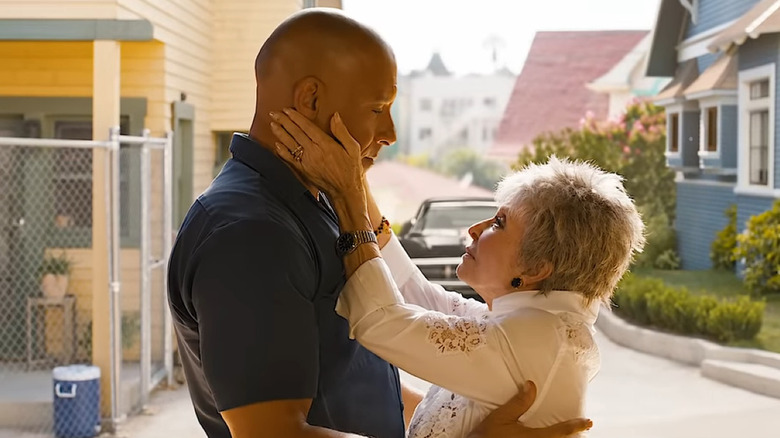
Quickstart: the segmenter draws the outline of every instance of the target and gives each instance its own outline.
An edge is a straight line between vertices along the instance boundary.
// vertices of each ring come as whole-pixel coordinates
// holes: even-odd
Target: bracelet
[[[389,234],[391,233],[391,229],[389,221],[383,216],[380,223],[379,227],[374,231],[375,235],[385,234]]]

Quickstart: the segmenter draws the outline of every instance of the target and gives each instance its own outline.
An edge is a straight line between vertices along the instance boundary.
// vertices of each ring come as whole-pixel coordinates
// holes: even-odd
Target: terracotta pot
[[[63,275],[47,274],[43,276],[41,283],[41,289],[45,298],[63,298],[67,291],[68,283],[69,279],[68,275]]]

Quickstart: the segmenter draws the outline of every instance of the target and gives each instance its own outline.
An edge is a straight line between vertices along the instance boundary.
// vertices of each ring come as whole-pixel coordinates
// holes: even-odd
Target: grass
[[[747,290],[741,280],[733,273],[726,271],[709,270],[705,271],[662,270],[641,268],[636,268],[631,271],[637,276],[659,278],[670,286],[685,287],[692,293],[701,294],[705,293],[720,297],[731,297],[748,294]],[[733,346],[763,349],[780,353],[780,294],[766,297],[766,308],[762,328],[755,340],[747,341],[739,341],[728,344]]]

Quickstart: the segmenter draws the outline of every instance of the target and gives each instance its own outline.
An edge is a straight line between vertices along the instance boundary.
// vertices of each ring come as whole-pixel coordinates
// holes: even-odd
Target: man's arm
[[[235,438],[290,437],[350,437],[348,435],[308,425],[306,419],[312,399],[316,393],[319,374],[319,337],[314,306],[311,301],[316,287],[315,270],[312,257],[304,241],[287,227],[268,221],[240,221],[219,229],[203,243],[193,256],[192,305],[198,320],[200,358],[208,385],[217,407]]]
[[[257,403],[232,409],[222,412],[222,415],[230,430],[233,438],[275,438],[280,437],[303,438],[357,438],[357,435],[348,434],[320,427],[311,426],[306,423],[307,413],[311,404],[311,399],[274,401]]]
[[[523,388],[520,388],[520,392],[506,403],[495,410],[470,433],[466,438],[565,438],[592,428],[592,421],[585,419],[577,419],[564,422],[544,428],[528,428],[517,420],[532,406],[536,396],[536,385],[528,380]]]

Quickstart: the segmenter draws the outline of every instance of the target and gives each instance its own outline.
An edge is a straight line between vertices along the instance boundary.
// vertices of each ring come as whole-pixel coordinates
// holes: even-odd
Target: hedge
[[[693,295],[687,289],[667,286],[661,279],[640,278],[628,273],[621,282],[613,300],[616,305],[615,313],[627,320],[639,325],[650,326],[678,334],[702,337],[721,342],[753,339],[761,329],[766,302],[752,300],[746,296],[740,296],[735,299],[719,299],[710,295]]]

